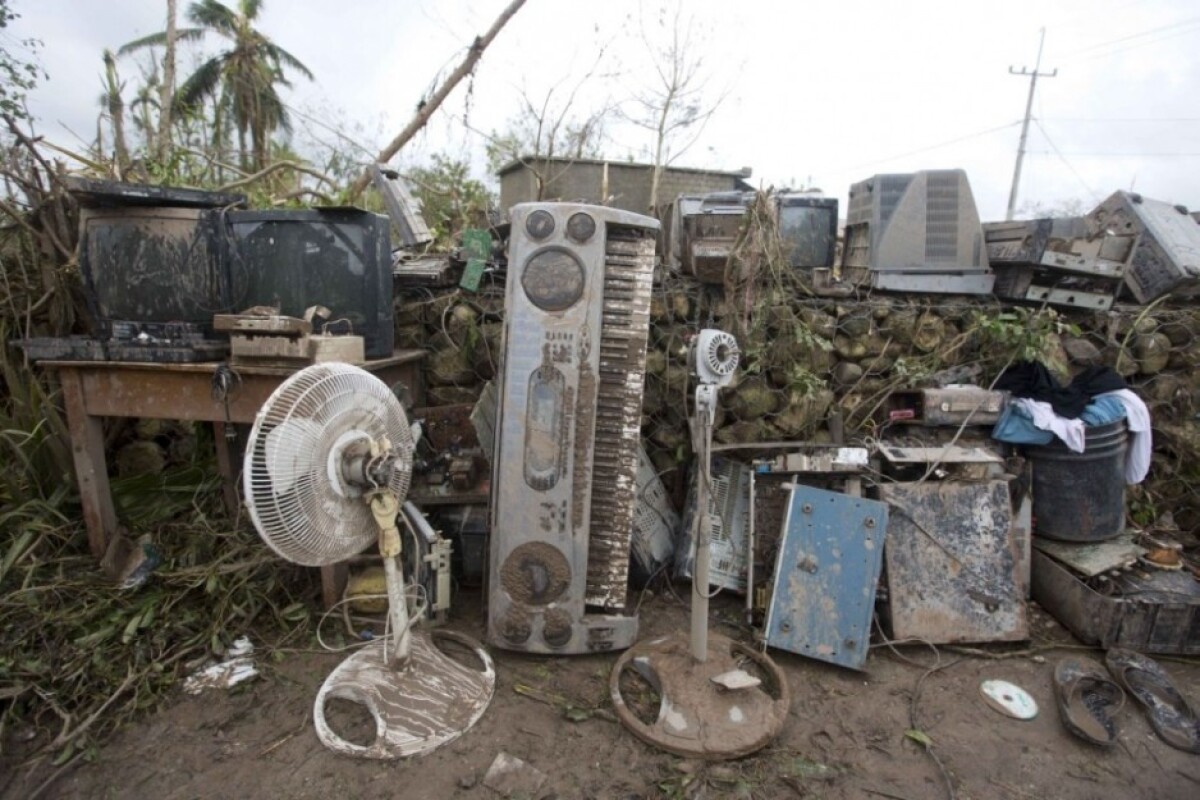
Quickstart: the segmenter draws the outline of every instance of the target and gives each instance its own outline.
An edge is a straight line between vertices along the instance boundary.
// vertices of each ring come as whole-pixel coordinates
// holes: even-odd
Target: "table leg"
[[[325,608],[330,608],[341,599],[348,580],[348,566],[344,561],[336,564],[321,567],[322,597]]]
[[[59,369],[71,442],[73,458],[85,524],[87,529],[90,550],[97,561],[104,558],[111,538],[116,535],[117,523],[107,471],[101,418],[90,416],[87,412],[79,374],[70,368]]]
[[[237,491],[237,475],[230,449],[230,443],[226,436],[226,422],[213,422],[212,427],[218,467],[222,480],[223,499],[227,510],[231,517],[236,517],[239,511],[240,503]]]

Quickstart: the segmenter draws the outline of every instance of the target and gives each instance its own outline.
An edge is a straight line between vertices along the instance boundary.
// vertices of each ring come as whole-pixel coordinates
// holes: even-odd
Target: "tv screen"
[[[227,214],[231,239],[230,276],[232,301],[238,311],[254,305],[276,306],[282,314],[301,317],[309,306],[321,305],[331,310],[330,332],[363,335],[367,358],[381,358],[393,355],[393,331],[391,251],[388,218],[355,209],[324,209],[285,211],[238,211]]]
[[[230,311],[220,252],[220,211],[207,209],[162,207],[115,207],[107,208],[84,208],[81,213],[81,269],[93,313],[107,334],[114,320],[160,323],[185,322],[210,330],[213,315]]]
[[[838,204],[836,198],[782,196],[779,200],[779,220],[780,234],[785,243],[791,266],[800,268],[832,267],[835,256]]]

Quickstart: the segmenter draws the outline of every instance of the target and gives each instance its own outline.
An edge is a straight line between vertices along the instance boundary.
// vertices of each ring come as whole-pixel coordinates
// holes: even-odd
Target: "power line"
[[[948,146],[1005,130],[1020,124],[1019,120],[994,127],[914,150],[844,168],[836,169],[828,174],[838,175],[897,160],[911,156],[943,148]]]
[[[1043,136],[1054,152],[1068,169],[1095,201],[1099,202],[1101,197],[1084,179],[1060,150],[1051,138],[1040,120],[1035,120],[1036,123]]]
[[[1192,118],[1110,118],[1088,117],[1048,117],[1039,115],[1036,119],[1047,122],[1084,122],[1107,123],[1117,122],[1140,123],[1191,123],[1200,122],[1200,117]]]
[[[1128,157],[1132,158],[1155,157],[1169,158],[1180,157],[1200,157],[1200,152],[1124,152],[1084,151],[1072,151],[1065,154],[1066,155],[1085,157]],[[1040,155],[1050,155],[1052,151],[1030,151],[1031,154]],[[1064,155],[1056,152],[1053,154]]]
[[[1168,31],[1174,31],[1181,28],[1189,29],[1200,24],[1200,17],[1184,19],[1160,27],[1149,29],[1098,43],[1070,52],[1060,57],[1060,63],[1075,59],[1079,56],[1111,45],[1125,42]],[[1149,41],[1138,45],[1149,44]]]

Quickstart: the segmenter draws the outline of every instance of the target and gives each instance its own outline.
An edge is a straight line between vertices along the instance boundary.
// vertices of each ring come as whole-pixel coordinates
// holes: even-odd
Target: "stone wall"
[[[1039,359],[1060,371],[1064,381],[1083,367],[1102,363],[1119,371],[1150,406],[1154,421],[1155,457],[1146,485],[1129,493],[1130,512],[1144,523],[1170,509],[1181,526],[1200,527],[1200,429],[1195,418],[1200,405],[1200,308],[1184,302],[1092,312],[1014,307],[991,298],[878,294],[838,300],[806,296],[801,287],[759,286],[728,301],[723,287],[704,285],[680,276],[660,275],[654,293],[642,433],[650,456],[669,482],[691,459],[686,417],[690,396],[686,363],[686,336],[704,326],[738,331],[745,356],[736,386],[722,392],[716,439],[721,442],[799,440],[830,441],[830,417],[839,415],[847,441],[864,441],[883,435],[887,400],[893,391],[927,385],[932,374],[964,369],[972,382],[987,386],[1006,366],[1021,358]],[[478,294],[414,292],[397,302],[397,346],[430,349],[426,373],[430,405],[473,402],[498,365],[502,333],[503,289],[495,286]]]

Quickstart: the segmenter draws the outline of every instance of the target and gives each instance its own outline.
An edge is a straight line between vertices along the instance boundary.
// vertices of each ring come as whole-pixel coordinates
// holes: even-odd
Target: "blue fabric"
[[[1127,414],[1125,406],[1118,398],[1111,396],[1098,396],[1093,399],[1080,415],[1080,419],[1084,421],[1087,426],[1092,427],[1110,424],[1118,420],[1126,418]]]
[[[1004,409],[991,434],[993,439],[1014,444],[1033,445],[1047,445],[1054,439],[1054,435],[1051,431],[1038,429],[1024,410],[1017,405],[1010,403]]]

